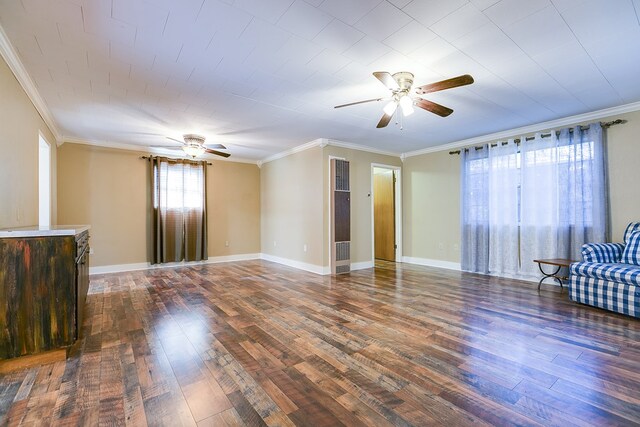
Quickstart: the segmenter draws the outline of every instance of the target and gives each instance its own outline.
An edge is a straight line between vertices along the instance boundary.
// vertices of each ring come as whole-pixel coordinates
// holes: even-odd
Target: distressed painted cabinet
[[[58,227],[45,231],[37,229],[30,232],[23,230],[0,231],[0,360],[26,355],[30,355],[72,345],[79,335],[79,330],[82,324],[82,314],[88,288],[88,227],[66,228]]]

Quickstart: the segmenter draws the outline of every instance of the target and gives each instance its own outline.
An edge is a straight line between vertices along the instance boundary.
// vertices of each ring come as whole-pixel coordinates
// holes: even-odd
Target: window
[[[199,165],[195,167],[191,165],[180,163],[171,163],[167,162],[158,164],[154,173],[158,173],[158,178],[156,182],[157,187],[154,192],[154,207],[159,207],[161,203],[168,209],[174,210],[193,209],[202,209],[203,205],[203,182],[204,176]],[[162,193],[165,197],[159,197]]]
[[[533,276],[537,274],[537,268],[532,259],[553,258],[580,259],[580,247],[585,242],[604,242],[607,229],[605,171],[601,126],[598,122],[585,128],[564,129],[545,138],[538,134],[535,138],[523,139],[519,147],[513,141],[466,152],[462,155],[462,266],[464,270],[508,275]]]
[[[183,260],[190,261],[199,261],[207,258],[207,225],[206,202],[206,162],[198,162],[189,160],[173,159],[154,157],[152,161],[153,227],[153,251],[152,263],[178,262]]]

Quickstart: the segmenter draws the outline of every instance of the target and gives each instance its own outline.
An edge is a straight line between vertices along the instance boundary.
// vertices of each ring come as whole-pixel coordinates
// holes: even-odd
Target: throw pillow
[[[630,234],[629,239],[626,245],[621,258],[621,263],[637,265],[640,265],[640,231],[635,231]]]
[[[640,222],[631,222],[627,227],[624,234],[624,238],[623,241],[625,244],[628,243],[630,237],[633,232],[640,231]]]

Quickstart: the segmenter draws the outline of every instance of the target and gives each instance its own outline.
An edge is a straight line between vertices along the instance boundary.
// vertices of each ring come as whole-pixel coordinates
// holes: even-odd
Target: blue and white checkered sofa
[[[624,243],[598,243],[585,244],[582,248],[583,262],[572,263],[570,267],[569,292],[571,300],[631,316],[640,318],[640,265],[621,262],[625,246],[629,244],[632,233],[640,231],[640,222],[629,224],[624,235]]]

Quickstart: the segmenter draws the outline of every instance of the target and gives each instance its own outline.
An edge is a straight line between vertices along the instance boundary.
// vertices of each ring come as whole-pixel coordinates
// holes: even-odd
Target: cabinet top
[[[0,229],[0,238],[11,238],[34,237],[59,236],[67,236],[76,235],[88,230],[91,227],[88,225],[57,225],[53,226],[48,226],[44,227],[36,226],[16,227],[3,229]]]

